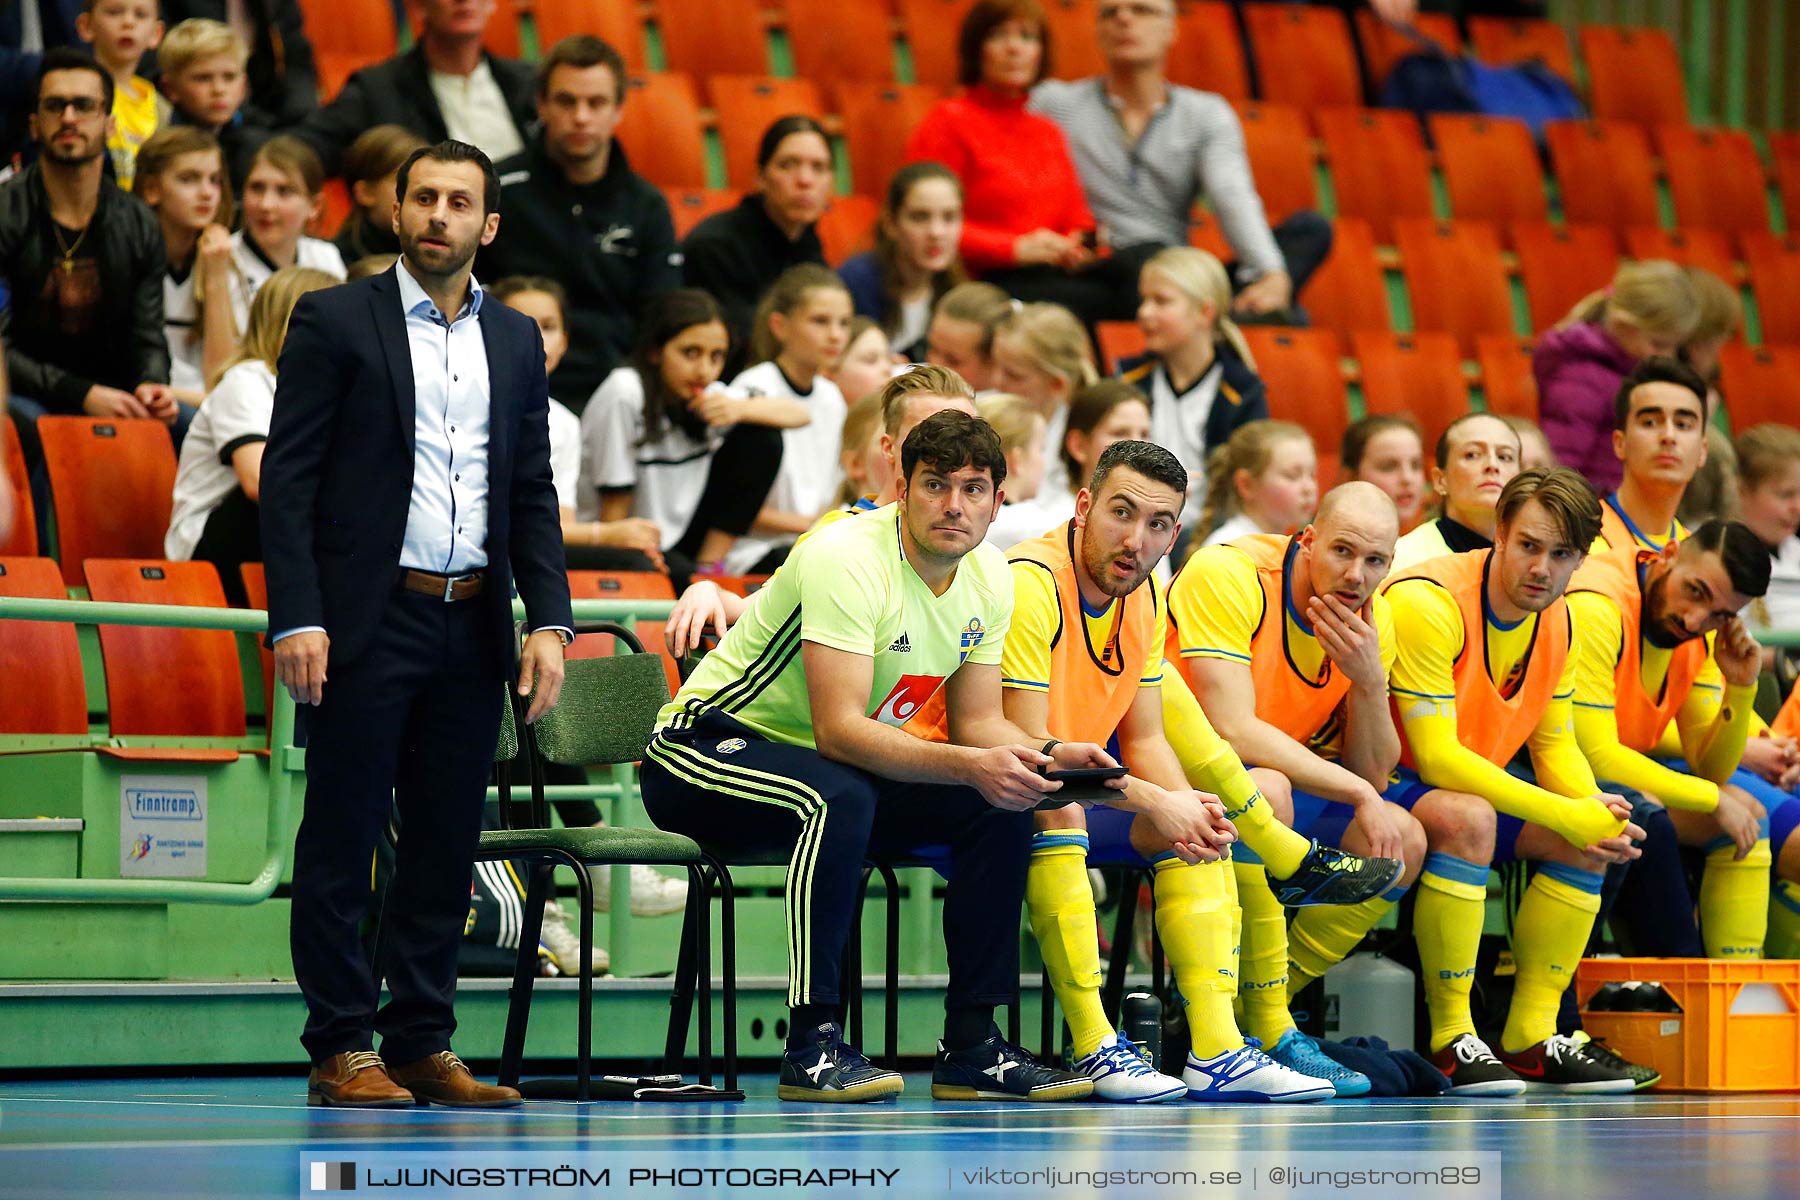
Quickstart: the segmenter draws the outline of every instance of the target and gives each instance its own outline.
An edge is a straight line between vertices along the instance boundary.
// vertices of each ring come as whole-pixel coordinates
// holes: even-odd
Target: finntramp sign
[[[143,878],[197,877],[207,874],[207,781],[205,777],[127,775],[120,779],[120,877]]]

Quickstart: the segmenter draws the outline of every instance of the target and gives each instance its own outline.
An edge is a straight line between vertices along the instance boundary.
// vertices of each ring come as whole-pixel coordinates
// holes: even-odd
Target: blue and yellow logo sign
[[[971,651],[981,643],[985,633],[985,629],[979,618],[972,617],[969,622],[963,629],[960,636],[960,647],[959,664],[966,659]]]

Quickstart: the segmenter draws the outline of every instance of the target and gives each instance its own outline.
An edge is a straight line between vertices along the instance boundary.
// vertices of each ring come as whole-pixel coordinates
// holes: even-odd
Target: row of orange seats
[[[957,31],[973,0],[771,0],[764,4],[682,0],[503,0],[490,23],[487,42],[493,52],[516,57],[520,51],[519,15],[530,11],[541,48],[575,31],[597,33],[617,46],[635,71],[647,66],[645,21],[655,22],[667,68],[697,74],[766,74],[772,69],[767,31],[783,29],[797,75],[823,84],[846,79],[896,80],[895,40],[906,42],[916,81],[942,88],[957,83]],[[1358,105],[1377,92],[1394,62],[1417,48],[1407,36],[1360,10],[1354,27],[1334,8],[1279,3],[1245,3],[1239,8],[1222,0],[1184,0],[1178,6],[1179,40],[1170,71],[1177,81],[1239,99],[1260,98],[1305,107]],[[1662,29],[1584,24],[1578,34],[1595,115],[1651,124],[1686,120],[1685,84],[1674,42]],[[329,94],[353,68],[391,55],[397,40],[393,8],[382,0],[302,0]],[[1538,59],[1573,83],[1579,76],[1566,32],[1550,21],[1476,17],[1469,21],[1472,53],[1492,64]],[[1053,71],[1063,79],[1098,74],[1104,69],[1096,39],[1098,0],[1042,0],[1051,29]],[[1420,29],[1453,52],[1465,49],[1452,19],[1427,13],[1418,19]]]

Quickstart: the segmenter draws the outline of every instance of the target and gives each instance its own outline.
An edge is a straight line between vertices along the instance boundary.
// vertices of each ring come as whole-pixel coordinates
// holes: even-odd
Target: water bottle
[[[1145,992],[1133,992],[1124,996],[1121,1009],[1121,1036],[1143,1046],[1152,1065],[1160,1070],[1162,1031],[1162,1004],[1157,996]]]
[[[1408,969],[1373,953],[1355,953],[1330,969],[1324,979],[1325,1007],[1328,1014],[1335,1011],[1337,1018],[1335,1029],[1328,1021],[1325,1033],[1336,1037],[1368,1035],[1383,1037],[1392,1050],[1412,1049],[1414,1041],[1414,976]]]

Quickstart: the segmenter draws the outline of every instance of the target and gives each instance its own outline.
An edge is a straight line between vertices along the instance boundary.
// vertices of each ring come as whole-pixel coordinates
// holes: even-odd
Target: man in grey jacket
[[[1169,83],[1164,69],[1176,35],[1175,0],[1100,0],[1097,37],[1109,73],[1080,81],[1046,81],[1033,89],[1029,107],[1056,122],[1064,130],[1091,209],[1116,248],[1142,244],[1186,245],[1191,210],[1203,196],[1216,215],[1237,260],[1229,265],[1237,294],[1234,307],[1239,319],[1276,318],[1293,307],[1297,294],[1330,251],[1330,224],[1316,212],[1295,213],[1271,230],[1247,160],[1241,123],[1224,97]]]

